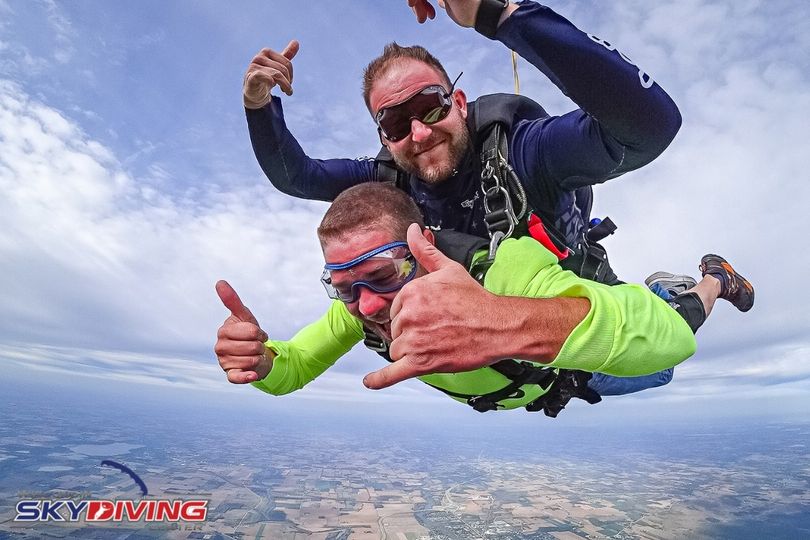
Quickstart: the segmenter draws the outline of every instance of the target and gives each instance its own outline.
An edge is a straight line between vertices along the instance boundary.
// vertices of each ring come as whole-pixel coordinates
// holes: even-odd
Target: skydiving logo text
[[[37,500],[20,500],[16,506],[17,514],[13,521],[22,522],[80,522],[135,522],[139,521],[150,522],[201,522],[206,520],[208,500],[192,500],[188,501],[178,500],[83,500],[79,501],[69,500],[54,500],[41,499]]]

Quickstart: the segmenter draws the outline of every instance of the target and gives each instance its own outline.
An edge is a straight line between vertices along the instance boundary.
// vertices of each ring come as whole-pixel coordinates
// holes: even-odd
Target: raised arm
[[[586,185],[600,183],[646,164],[656,158],[671,143],[681,124],[681,116],[674,102],[653,79],[608,41],[581,31],[569,21],[549,8],[530,1],[510,4],[502,13],[494,38],[519,54],[548,77],[561,91],[581,107],[563,116],[540,120],[515,122],[510,142],[517,171],[529,189],[534,182],[549,182],[567,191]],[[480,0],[447,0],[442,2],[449,16],[461,26],[474,26]],[[409,0],[421,23],[433,13],[426,0]]]
[[[246,73],[243,88],[243,99],[250,137],[254,153],[263,171],[273,185],[282,192],[300,198],[330,201],[347,187],[374,179],[374,162],[370,160],[337,159],[321,160],[312,159],[307,155],[287,128],[280,98],[271,94],[271,89],[277,85],[288,95],[293,95],[293,73],[292,60],[299,48],[298,42],[294,40],[281,52],[263,49],[253,58]]]

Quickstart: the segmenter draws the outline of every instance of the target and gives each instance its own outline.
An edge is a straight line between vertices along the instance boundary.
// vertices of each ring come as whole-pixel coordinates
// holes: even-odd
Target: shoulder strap
[[[494,123],[498,123],[504,126],[508,130],[514,122],[515,118],[526,119],[541,119],[549,116],[542,106],[527,97],[513,94],[497,93],[482,96],[468,104],[468,125],[472,133],[480,134],[489,126]]]
[[[381,146],[380,150],[375,158],[375,181],[392,184],[403,191],[408,192],[408,174],[398,168],[395,163],[389,151],[385,146]]]

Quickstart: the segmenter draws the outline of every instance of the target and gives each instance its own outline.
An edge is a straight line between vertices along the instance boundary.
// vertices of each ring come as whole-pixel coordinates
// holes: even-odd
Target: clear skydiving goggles
[[[400,289],[415,276],[418,266],[408,247],[407,242],[399,241],[383,245],[344,263],[326,264],[321,280],[329,297],[348,303],[354,302],[360,297],[359,287],[365,287],[377,293],[386,293],[395,291]],[[337,280],[337,284],[333,282],[333,271],[338,279],[345,270],[350,277],[359,276],[364,279],[355,281]]]

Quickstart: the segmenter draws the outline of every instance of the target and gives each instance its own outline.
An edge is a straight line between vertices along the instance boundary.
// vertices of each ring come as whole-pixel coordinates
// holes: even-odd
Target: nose
[[[363,317],[374,319],[382,315],[385,315],[385,311],[389,308],[390,300],[383,295],[375,292],[367,287],[361,286],[360,289],[358,303],[358,310]]]
[[[417,119],[411,119],[411,136],[413,141],[419,143],[424,141],[428,139],[432,133],[432,128],[428,125],[421,122]]]

